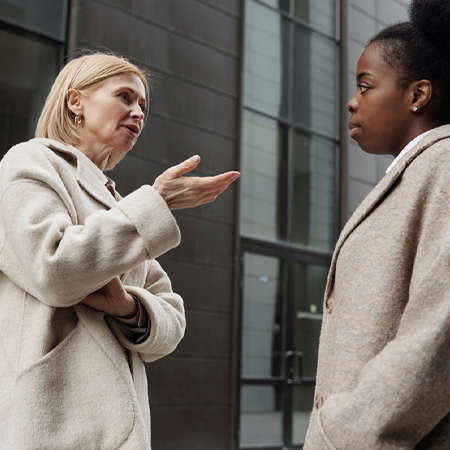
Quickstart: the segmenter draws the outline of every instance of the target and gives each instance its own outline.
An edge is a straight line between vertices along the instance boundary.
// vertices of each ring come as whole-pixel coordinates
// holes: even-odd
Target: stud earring
[[[81,116],[77,113],[75,116],[75,120],[74,118],[76,124],[79,125],[81,125],[82,120]]]
[[[418,107],[416,106],[414,106],[413,109],[414,112],[417,112],[418,111]]]

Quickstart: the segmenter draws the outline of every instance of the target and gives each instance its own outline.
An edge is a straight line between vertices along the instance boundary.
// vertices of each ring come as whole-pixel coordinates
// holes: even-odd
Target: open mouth
[[[124,127],[129,133],[131,135],[134,137],[137,137],[139,134],[139,130],[137,126],[133,125],[123,125],[123,129]]]

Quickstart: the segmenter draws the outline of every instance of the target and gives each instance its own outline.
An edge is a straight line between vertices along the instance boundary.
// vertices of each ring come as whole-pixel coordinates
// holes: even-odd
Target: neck
[[[100,170],[104,171],[108,164],[111,153],[111,149],[107,148],[100,147],[94,142],[90,143],[80,139],[77,148],[87,156]]]
[[[395,150],[390,153],[395,157],[402,151],[405,146],[415,138],[421,134],[438,126],[437,121],[425,120],[417,120],[412,123],[408,129],[403,135],[403,137],[397,146]]]

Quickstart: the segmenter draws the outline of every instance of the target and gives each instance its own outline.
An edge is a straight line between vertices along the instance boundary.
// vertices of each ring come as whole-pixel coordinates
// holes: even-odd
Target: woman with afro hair
[[[319,351],[315,402],[303,450],[450,449],[450,216],[450,0],[412,0],[410,7],[410,21],[388,27],[372,38],[359,58],[356,73],[356,91],[348,103],[350,135],[366,153],[392,154],[395,158],[384,177],[359,206],[341,232],[332,260],[324,298],[325,304]]]

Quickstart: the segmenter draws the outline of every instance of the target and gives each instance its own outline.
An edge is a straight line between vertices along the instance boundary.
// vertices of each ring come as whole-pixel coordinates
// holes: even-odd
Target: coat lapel
[[[63,153],[72,157],[76,163],[76,177],[78,182],[85,191],[90,195],[109,209],[117,203],[108,190],[105,185],[108,179],[94,164],[81,151],[70,145],[64,144],[52,139],[38,138],[34,140],[41,143],[55,151]]]
[[[438,128],[426,136],[412,149],[401,158],[388,174],[386,174],[361,203],[344,226],[336,244],[331,263],[325,291],[325,300],[330,296],[334,283],[334,277],[337,258],[344,243],[349,236],[384,198],[401,175],[411,162],[420,154],[425,150],[438,141],[450,137],[450,125],[445,125]]]

